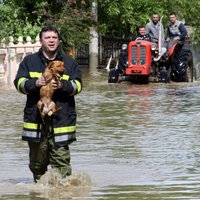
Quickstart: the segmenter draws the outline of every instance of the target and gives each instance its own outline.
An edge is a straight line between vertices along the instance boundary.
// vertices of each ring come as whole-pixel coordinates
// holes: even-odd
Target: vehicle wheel
[[[171,65],[171,80],[175,81],[176,82],[193,82],[194,77],[195,73],[194,74],[193,59],[192,52],[188,49],[182,49],[177,52],[175,52],[174,56],[174,60]]]

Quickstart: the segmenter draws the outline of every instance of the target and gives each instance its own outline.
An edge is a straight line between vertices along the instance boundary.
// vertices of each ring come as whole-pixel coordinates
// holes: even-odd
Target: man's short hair
[[[168,15],[170,16],[173,15],[177,16],[176,12],[172,12]]]
[[[142,28],[146,28],[145,27],[144,25],[140,25],[138,28],[138,30]]]
[[[42,37],[42,33],[51,31],[56,33],[58,36],[59,39],[59,32],[58,31],[54,26],[50,25],[45,25],[47,26],[44,26],[41,30],[39,34],[39,38],[41,39]]]
[[[151,16],[153,17],[153,15],[158,15],[159,18],[160,16],[158,13],[154,12],[153,12]]]

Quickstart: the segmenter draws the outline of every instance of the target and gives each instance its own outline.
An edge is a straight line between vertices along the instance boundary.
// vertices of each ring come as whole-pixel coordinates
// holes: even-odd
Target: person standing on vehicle
[[[148,33],[150,37],[152,42],[157,43],[158,43],[159,39],[159,32],[161,28],[161,39],[163,44],[164,40],[164,30],[163,25],[160,21],[160,18],[158,14],[157,13],[153,13],[151,19],[149,23],[148,22],[145,28],[146,29],[145,31],[147,35]]]
[[[167,36],[166,41],[174,41],[174,42],[179,44],[179,47],[182,47],[184,45],[185,39],[187,35],[187,30],[182,22],[177,20],[177,16],[176,13],[172,12],[169,16],[169,21],[170,21],[168,26],[167,29]]]
[[[80,93],[82,88],[81,72],[76,61],[62,52],[59,42],[59,31],[54,27],[50,25],[42,28],[39,36],[40,38],[41,47],[38,52],[26,56],[19,65],[19,68],[14,81],[14,85],[19,92],[26,95],[27,99],[24,111],[24,119],[22,140],[28,141],[29,149],[29,167],[33,175],[35,183],[46,172],[49,164],[53,168],[58,170],[63,178],[72,174],[70,162],[70,151],[68,145],[76,140],[76,115],[74,95]],[[59,60],[64,62],[65,68],[65,73],[61,76],[60,80],[52,80],[51,85],[55,91],[52,99],[60,109],[60,110],[50,117],[46,117],[45,122],[42,121],[37,107],[37,103],[40,98],[40,87],[46,85],[47,83],[42,75],[47,65],[54,60]]]
[[[146,28],[146,34],[150,34],[149,35],[151,39],[151,42],[158,44],[159,47],[159,43],[160,42],[160,44],[161,44],[158,58],[155,60],[158,60],[166,53],[167,49],[165,46],[164,42],[165,42],[164,34],[164,30],[163,25],[160,21],[160,17],[157,13],[153,13],[152,16],[152,18],[149,23],[148,22],[145,28]],[[160,38],[161,42],[160,40],[159,42],[159,37],[160,35]]]

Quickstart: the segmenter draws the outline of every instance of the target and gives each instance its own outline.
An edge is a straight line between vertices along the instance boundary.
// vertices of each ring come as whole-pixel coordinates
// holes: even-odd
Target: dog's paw
[[[53,111],[51,109],[47,114],[49,115],[47,116],[52,116],[53,115]]]

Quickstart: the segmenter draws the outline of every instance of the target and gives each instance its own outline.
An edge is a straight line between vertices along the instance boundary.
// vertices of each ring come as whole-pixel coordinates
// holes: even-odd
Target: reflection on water
[[[1,113],[0,130],[0,161],[1,165],[0,176],[0,199],[123,199],[200,199],[200,139],[199,135],[200,107],[200,95],[199,82],[191,83],[150,84],[146,85],[133,85],[129,83],[107,84],[107,72],[103,71],[90,74],[87,69],[83,69],[83,76],[84,88],[81,94],[76,97],[78,114],[77,135],[78,141],[70,145],[74,180],[78,185],[61,187],[56,184],[45,184],[45,181],[36,185],[32,181],[32,176],[28,168],[28,150],[26,142],[21,142],[21,130],[22,114],[25,100],[25,96],[19,94],[13,89],[0,90]],[[90,178],[93,185],[87,183]],[[54,175],[50,174],[51,180]]]

